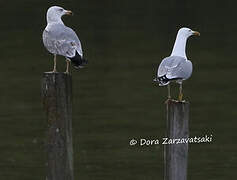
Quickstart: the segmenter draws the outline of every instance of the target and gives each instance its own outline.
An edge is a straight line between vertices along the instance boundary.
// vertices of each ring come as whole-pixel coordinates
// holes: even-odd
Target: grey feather
[[[165,85],[169,84],[170,81],[175,80],[178,82],[182,82],[182,81],[187,79],[191,76],[192,72],[192,65],[191,61],[179,56],[171,56],[163,59],[159,66],[157,73],[157,81],[158,81],[160,85]]]
[[[74,57],[77,51],[80,56],[83,56],[82,48],[81,47],[81,43],[75,32],[70,28],[64,25],[64,24],[57,23],[53,23],[48,25],[47,26],[43,33],[43,41],[44,45],[49,52],[67,57]]]

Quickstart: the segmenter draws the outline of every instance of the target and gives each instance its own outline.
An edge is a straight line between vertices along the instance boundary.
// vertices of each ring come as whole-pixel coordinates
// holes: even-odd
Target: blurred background
[[[121,0],[117,1],[105,0],[96,1],[92,0],[33,0],[10,0],[0,2],[1,31],[0,52],[0,89],[1,93],[0,108],[0,180],[40,180],[45,179],[45,165],[46,157],[44,144],[47,126],[46,117],[42,107],[41,96],[41,80],[43,72],[51,71],[53,67],[53,56],[47,52],[42,43],[42,32],[46,25],[45,13],[50,6],[59,5],[74,12],[74,16],[62,18],[66,25],[72,27],[80,37],[84,51],[85,56],[89,61],[88,67],[79,71],[73,70],[73,125],[74,167],[75,179],[92,180],[163,180],[163,146],[129,146],[129,141],[134,138],[159,139],[165,136],[166,122],[166,115],[165,102],[167,95],[167,89],[158,87],[152,81],[156,74],[157,67],[163,58],[170,55],[178,28],[185,26],[201,32],[201,37],[192,37],[188,40],[187,49],[187,55],[193,63],[194,68],[192,77],[184,83],[184,98],[190,102],[190,137],[213,134],[213,142],[208,144],[190,144],[189,149],[189,160],[188,179],[196,180],[205,179],[213,180],[236,179],[237,158],[236,129],[237,106],[236,53],[236,8],[237,2],[232,0],[219,1],[157,0]],[[61,56],[58,60],[58,71],[65,71],[65,59]],[[178,93],[178,85],[172,85],[172,96],[177,99]]]

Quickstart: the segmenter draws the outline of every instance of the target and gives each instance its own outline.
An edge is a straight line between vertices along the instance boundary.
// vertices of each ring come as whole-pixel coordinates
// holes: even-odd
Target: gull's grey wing
[[[77,51],[80,56],[83,56],[82,48],[81,47],[81,43],[75,32],[70,28],[62,24],[54,24],[52,25],[48,25],[45,29],[43,33],[43,41],[44,45],[47,49],[47,50],[53,54],[58,54],[67,57],[74,57]]]
[[[167,76],[165,77],[171,80],[172,79],[183,79],[183,80],[187,79],[191,76],[192,72],[192,65],[191,61],[185,59],[185,58],[177,56],[169,56],[171,57],[164,58],[159,66],[157,74],[157,77]]]

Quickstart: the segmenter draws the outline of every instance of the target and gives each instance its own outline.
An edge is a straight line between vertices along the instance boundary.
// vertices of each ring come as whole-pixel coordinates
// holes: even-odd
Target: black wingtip
[[[153,82],[160,84],[158,85],[160,86],[164,86],[168,84],[169,84],[170,79],[167,78],[165,74],[164,76],[158,77],[157,76],[154,80],[153,78]]]
[[[78,53],[77,51],[76,54],[74,57],[68,58],[70,59],[72,63],[74,68],[77,69],[84,68],[84,66],[88,64],[88,60],[85,59],[81,57]]]
[[[79,63],[73,63],[73,67],[76,69],[80,69],[86,67],[84,66],[88,64],[88,60],[84,59],[81,59]]]

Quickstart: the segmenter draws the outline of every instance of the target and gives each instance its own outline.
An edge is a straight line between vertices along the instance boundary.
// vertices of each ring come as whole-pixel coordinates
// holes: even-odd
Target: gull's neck
[[[55,24],[53,23],[58,24],[64,24],[61,18],[62,17],[55,17],[53,18],[47,17],[47,24]]]
[[[187,37],[182,34],[183,33],[178,33],[175,41],[174,46],[172,51],[171,56],[180,56],[185,58],[186,59],[187,59],[186,54],[186,47]]]

